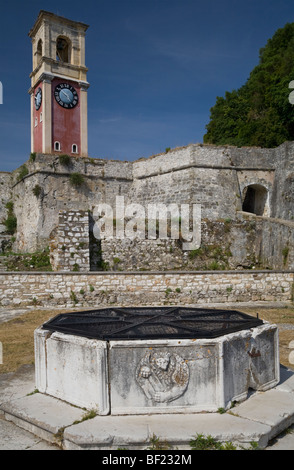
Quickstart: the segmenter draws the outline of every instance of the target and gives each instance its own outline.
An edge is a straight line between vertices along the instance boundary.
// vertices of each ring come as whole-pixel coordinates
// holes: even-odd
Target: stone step
[[[255,441],[260,449],[266,448],[270,440],[286,429],[294,423],[294,375],[292,371],[281,366],[281,382],[275,389],[257,393],[225,414],[213,413],[168,414],[163,416],[159,414],[144,416],[140,415],[120,416],[98,416],[84,421],[85,410],[72,406],[65,402],[41,393],[28,394],[29,385],[34,390],[34,382],[32,376],[20,392],[20,380],[16,384],[16,391],[13,397],[13,383],[9,387],[4,383],[2,384],[7,396],[2,398],[0,409],[5,419],[51,443],[57,443],[65,450],[115,450],[126,447],[130,450],[143,450],[152,444],[152,438],[156,437],[171,444],[177,449],[190,450],[190,440],[198,434],[210,435],[217,440],[223,442],[232,442],[242,448],[250,448],[251,442]],[[5,403],[5,398],[11,400]]]

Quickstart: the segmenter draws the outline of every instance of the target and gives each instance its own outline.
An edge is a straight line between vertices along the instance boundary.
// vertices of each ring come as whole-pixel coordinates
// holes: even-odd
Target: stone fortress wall
[[[0,215],[3,222],[7,202],[12,200],[14,213],[17,219],[17,232],[15,236],[14,249],[23,252],[33,252],[49,245],[66,248],[61,239],[51,243],[57,233],[62,237],[59,226],[60,210],[65,218],[67,211],[73,224],[74,211],[92,212],[99,203],[105,202],[115,207],[116,196],[124,196],[126,203],[138,203],[145,206],[150,203],[200,204],[202,211],[202,244],[209,256],[218,262],[213,269],[227,269],[252,268],[259,264],[263,267],[275,269],[294,269],[294,223],[293,218],[294,182],[294,143],[287,142],[275,149],[243,148],[195,144],[175,149],[163,154],[131,162],[105,160],[78,157],[63,162],[58,155],[34,155],[20,168],[11,173],[0,173]],[[101,242],[101,248],[104,265],[113,270],[182,269],[209,269],[209,265],[204,266],[201,257],[203,250],[192,255],[184,252],[174,240],[137,240],[133,241],[110,239]],[[73,184],[72,177],[74,173],[80,175],[79,184]],[[66,262],[58,265],[58,270],[68,269]],[[69,255],[67,259],[72,260],[73,256]]]

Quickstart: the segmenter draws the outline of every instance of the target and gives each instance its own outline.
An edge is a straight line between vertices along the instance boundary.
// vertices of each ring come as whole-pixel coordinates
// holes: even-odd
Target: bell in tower
[[[41,10],[35,24],[29,33],[32,41],[33,59],[33,70],[30,76],[31,80],[31,87],[29,91],[31,98],[31,146],[32,152],[51,154],[64,154],[82,156],[88,156],[87,113],[87,92],[89,85],[87,81],[87,69],[85,65],[85,35],[88,25],[61,17],[47,11]]]

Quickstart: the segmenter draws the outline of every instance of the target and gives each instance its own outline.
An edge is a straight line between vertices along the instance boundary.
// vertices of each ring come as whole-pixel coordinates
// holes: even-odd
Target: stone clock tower
[[[46,11],[41,10],[35,24],[29,33],[32,40],[33,62],[33,70],[30,76],[31,80],[31,87],[29,91],[31,98],[31,151],[40,153],[53,154],[64,154],[82,156],[88,156],[87,115],[87,91],[89,86],[86,75],[88,70],[85,66],[85,35],[88,25],[67,19]]]

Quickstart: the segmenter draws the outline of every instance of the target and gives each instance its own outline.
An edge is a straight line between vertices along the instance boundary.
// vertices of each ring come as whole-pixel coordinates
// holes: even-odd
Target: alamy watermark
[[[106,203],[102,203],[95,207],[93,214],[95,221],[93,229],[93,234],[97,240],[112,238],[123,239],[127,238],[132,240],[136,238],[153,240],[156,239],[168,239],[181,240],[183,250],[194,250],[199,248],[201,243],[201,204],[180,204],[172,203],[168,205],[162,203],[148,204],[146,208],[142,205],[137,203],[125,204],[124,196],[116,196],[115,208]]]
[[[289,363],[294,365],[294,340],[291,340],[289,344],[289,348],[291,351],[289,355]]]
[[[289,348],[291,351],[290,350],[288,361],[289,359],[289,363],[294,365],[294,340],[292,340],[289,344]],[[289,95],[288,99],[290,104],[294,105],[294,91],[292,91]],[[294,90],[294,80],[292,80],[289,84],[289,89],[290,89]]]
[[[0,104],[3,104],[3,86],[1,80],[0,83]]]
[[[289,102],[290,104],[294,104],[294,91],[292,91],[289,95]],[[294,89],[294,80],[290,82],[289,85],[289,89]]]

